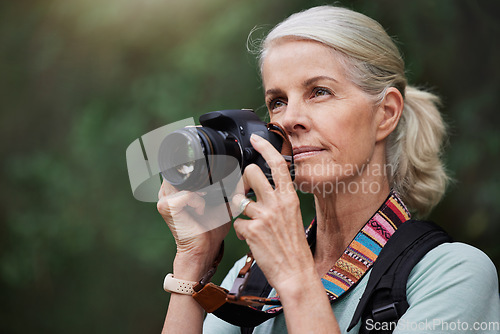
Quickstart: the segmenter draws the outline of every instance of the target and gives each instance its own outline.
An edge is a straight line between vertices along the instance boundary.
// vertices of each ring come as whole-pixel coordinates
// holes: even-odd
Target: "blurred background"
[[[326,2],[306,0],[209,0],[40,0],[0,1],[0,160],[0,333],[160,333],[170,294],[162,291],[163,276],[171,270],[175,249],[173,240],[154,203],[143,203],[132,198],[124,152],[132,141],[159,126],[214,110],[237,108],[254,108],[263,118],[266,112],[255,59],[245,50],[248,33],[256,26],[264,26],[264,32],[293,12]],[[335,2],[340,5],[360,11],[378,20],[397,41],[405,57],[410,82],[430,89],[443,98],[443,113],[450,125],[451,132],[445,160],[455,180],[444,200],[430,215],[457,239],[482,248],[500,268],[500,157],[500,89],[500,5],[499,1],[457,0],[428,1],[362,0]],[[247,249],[245,243],[236,239],[233,230],[226,240],[226,254],[214,281],[220,282],[224,274]],[[308,221],[313,217],[310,198],[303,196],[304,219]]]

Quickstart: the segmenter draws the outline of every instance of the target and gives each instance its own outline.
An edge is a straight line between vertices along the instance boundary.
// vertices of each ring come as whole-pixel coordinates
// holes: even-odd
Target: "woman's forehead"
[[[297,79],[304,80],[308,80],[313,77],[328,76],[340,81],[345,76],[345,72],[344,68],[345,64],[344,58],[339,53],[319,42],[307,40],[286,40],[274,44],[268,49],[262,63],[262,77],[264,85],[269,84],[276,80],[281,81],[285,79],[290,80]]]

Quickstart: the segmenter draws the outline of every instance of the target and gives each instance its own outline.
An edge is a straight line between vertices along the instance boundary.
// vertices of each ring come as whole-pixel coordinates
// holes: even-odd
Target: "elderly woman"
[[[266,103],[271,121],[279,123],[287,132],[293,148],[296,176],[292,182],[285,160],[270,143],[255,135],[251,139],[252,145],[265,159],[271,168],[275,186],[271,186],[263,172],[255,165],[248,166],[242,175],[246,190],[253,189],[257,200],[247,203],[244,213],[250,219],[236,219],[234,227],[238,236],[248,244],[258,265],[273,288],[269,297],[279,297],[284,312],[254,328],[257,333],[345,333],[370,275],[369,267],[378,257],[363,240],[371,239],[380,250],[397,228],[414,214],[426,214],[439,202],[445,190],[447,176],[440,158],[445,126],[436,107],[438,100],[434,95],[407,85],[403,60],[394,43],[377,22],[361,14],[342,8],[322,6],[294,14],[272,30],[261,44],[260,60]],[[465,323],[472,333],[474,323],[499,321],[500,307],[496,269],[486,255],[474,248],[460,243],[445,243],[431,250],[413,269],[407,283],[407,297],[410,307],[399,322],[417,325],[395,329],[400,334],[412,328],[422,332],[420,323],[449,322],[449,327],[429,328],[423,331],[452,332],[457,329],[455,322]],[[174,277],[188,281],[198,281],[210,267],[228,230],[229,224],[195,236],[180,238],[172,217],[183,213],[186,204],[203,213],[203,199],[196,194],[184,192],[167,204],[165,198],[175,190],[163,183],[157,208],[176,236],[177,252],[174,262]],[[190,295],[172,293],[164,328],[165,333],[220,333],[240,333],[240,329],[209,314],[203,326],[204,311]],[[314,241],[312,245],[306,239],[296,188],[314,195],[316,217],[308,231]],[[356,268],[358,259],[366,255],[370,263],[350,279],[342,281],[342,264]],[[229,290],[245,260],[241,259],[228,274],[222,285]],[[375,221],[382,232],[372,228],[369,221]],[[360,323],[349,333],[358,333]],[[235,204],[243,199],[235,197]]]

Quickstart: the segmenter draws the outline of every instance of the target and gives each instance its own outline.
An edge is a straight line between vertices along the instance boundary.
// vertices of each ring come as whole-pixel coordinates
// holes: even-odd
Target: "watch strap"
[[[180,294],[193,295],[194,291],[193,286],[199,282],[183,280],[175,278],[174,278],[173,274],[167,274],[164,280],[164,282],[163,287],[166,292],[176,293]]]

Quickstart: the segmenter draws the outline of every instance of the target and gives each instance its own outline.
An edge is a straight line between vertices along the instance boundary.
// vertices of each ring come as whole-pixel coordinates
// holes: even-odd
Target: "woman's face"
[[[377,123],[374,103],[367,94],[347,79],[338,55],[329,48],[317,42],[299,40],[285,40],[272,46],[264,59],[262,71],[266,103],[272,121],[280,123],[289,134],[293,148],[296,167],[296,176],[295,183],[299,190],[312,193],[334,191],[338,182],[363,182],[363,169],[374,157],[376,142]]]

